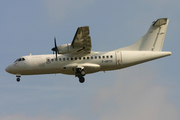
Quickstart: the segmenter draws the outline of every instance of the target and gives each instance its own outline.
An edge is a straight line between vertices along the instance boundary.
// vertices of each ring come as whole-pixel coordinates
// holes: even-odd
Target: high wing
[[[58,54],[63,54],[72,53],[73,56],[79,55],[83,55],[91,53],[91,37],[88,35],[90,34],[89,30],[89,26],[84,26],[82,27],[78,27],[78,28],[72,42],[73,43],[61,45],[57,47],[56,44],[56,38],[54,38],[55,46],[56,47],[52,48],[53,49],[51,50],[56,52],[56,57],[58,52]]]
[[[76,33],[72,42],[71,45],[73,48],[81,48],[76,52],[80,52],[82,51],[84,53],[90,53],[91,51],[91,37],[88,35],[90,34],[89,30],[89,26],[86,26],[82,27],[78,27]]]

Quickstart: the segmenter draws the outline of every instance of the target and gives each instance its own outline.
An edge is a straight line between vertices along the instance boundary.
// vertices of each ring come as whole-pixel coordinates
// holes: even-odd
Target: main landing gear
[[[84,83],[85,79],[83,76],[85,76],[86,73],[84,69],[80,68],[76,68],[75,78],[76,77],[80,78],[79,79],[80,84],[81,83]]]
[[[16,75],[17,79],[15,80],[18,82],[20,82],[20,78],[21,76],[20,75]]]

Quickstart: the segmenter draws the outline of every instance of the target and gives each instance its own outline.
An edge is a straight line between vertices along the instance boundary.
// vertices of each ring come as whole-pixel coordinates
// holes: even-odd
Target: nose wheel
[[[20,82],[20,78],[19,77],[15,80],[18,82]]]
[[[20,75],[16,75],[17,79],[15,80],[18,82],[20,82],[20,78],[21,76]]]

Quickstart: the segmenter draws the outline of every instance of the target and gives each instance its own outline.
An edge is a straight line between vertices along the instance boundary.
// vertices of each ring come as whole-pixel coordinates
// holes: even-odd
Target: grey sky
[[[180,1],[176,0],[135,0],[123,1],[115,0],[111,1],[107,0],[102,1],[98,0],[33,0],[29,1],[19,0],[0,0],[0,33],[1,37],[0,52],[1,57],[0,78],[0,120],[37,120],[41,119],[48,120],[48,119],[57,120],[61,119],[66,120],[93,120],[91,119],[100,120],[118,119],[127,120],[132,119],[145,120],[157,120],[161,119],[166,120],[180,120],[180,96],[179,51],[179,43],[180,19],[179,15],[180,7],[179,8]],[[32,54],[52,54],[51,48],[54,47],[53,39],[56,35],[58,45],[71,43],[77,28],[77,27],[86,25],[90,26],[90,32],[92,43],[92,51],[105,51],[112,50],[132,44],[144,35],[147,31],[152,21],[166,16],[170,20],[164,44],[163,50],[172,52],[171,56],[143,64],[121,70],[95,73],[95,74],[86,75],[86,83],[80,84],[75,76],[69,76],[60,74],[54,75],[50,75],[22,76],[20,84],[16,82],[15,75],[11,75],[5,72],[5,68],[21,56]]]

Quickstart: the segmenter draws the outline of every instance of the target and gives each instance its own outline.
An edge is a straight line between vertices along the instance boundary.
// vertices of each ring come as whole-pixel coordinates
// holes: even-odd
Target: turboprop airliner
[[[166,18],[160,18],[153,22],[150,27],[147,33],[135,43],[129,46],[106,52],[97,52],[91,51],[91,39],[89,30],[89,26],[78,27],[74,37],[72,43],[59,46],[56,45],[56,38],[54,38],[54,42],[55,46],[51,49],[56,54],[38,55],[33,55],[23,56],[17,59],[14,63],[10,65],[5,69],[8,73],[15,74],[19,83],[21,75],[27,75],[50,74],[55,74],[60,73],[70,75],[74,75],[79,78],[79,82],[82,83],[85,81],[84,75],[88,74],[93,73],[101,71],[107,71],[120,69],[128,67],[149,61],[167,56],[171,55],[171,52],[162,51],[164,41],[169,20]]]

